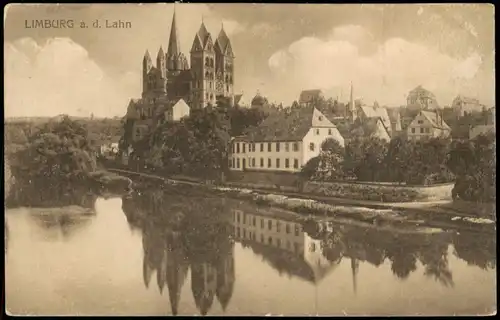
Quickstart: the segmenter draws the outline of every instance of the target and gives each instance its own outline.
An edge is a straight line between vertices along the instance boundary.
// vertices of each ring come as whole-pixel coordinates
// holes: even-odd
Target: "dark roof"
[[[215,45],[215,46],[219,48],[221,53],[225,54],[227,49],[228,49],[228,46],[230,46],[230,41],[224,29],[222,28],[216,40]]]
[[[305,90],[301,92],[299,99],[300,102],[309,101],[312,99],[320,97],[322,95],[322,91],[318,89],[314,89],[312,90]]]
[[[237,104],[239,103],[243,95],[244,94],[238,94],[234,96],[234,103]]]
[[[298,141],[303,139],[312,126],[313,115],[315,107],[311,106],[299,108],[285,112],[280,112],[269,116],[256,128],[248,132],[249,139],[255,141]]]
[[[197,34],[199,38],[203,48],[204,47],[205,47],[207,41],[210,36],[210,34],[206,28],[203,22],[202,23],[199,30]]]
[[[421,111],[422,115],[423,115],[430,121],[431,125],[435,128],[446,130],[451,130],[451,129],[442,117],[441,113],[437,111],[435,112],[425,111]]]
[[[251,103],[252,106],[257,105],[262,105],[260,106],[267,104],[268,102],[267,98],[266,98],[262,96],[258,93],[257,94],[252,100]]]

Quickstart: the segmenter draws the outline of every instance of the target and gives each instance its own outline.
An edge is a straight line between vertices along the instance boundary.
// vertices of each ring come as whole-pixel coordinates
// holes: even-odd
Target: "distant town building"
[[[380,119],[390,135],[392,134],[392,128],[391,119],[388,112],[386,108],[373,106],[361,106],[357,108],[358,118],[363,122],[364,122],[370,119]]]
[[[314,106],[292,109],[288,114],[280,113],[269,116],[256,128],[243,137],[234,137],[231,143],[230,164],[230,169],[239,171],[243,170],[270,171],[299,172],[303,165],[307,163],[310,159],[319,155],[321,144],[328,138],[335,139],[344,147],[344,140],[337,128],[329,119]]]
[[[377,138],[389,142],[391,139],[391,132],[384,122],[381,117],[373,117],[365,120],[361,122],[357,125],[352,126],[350,130],[350,139],[358,137],[363,138]]]
[[[246,94],[242,93],[243,94],[238,94],[234,96],[234,105],[243,108],[247,108],[251,106],[251,101]]]
[[[453,109],[457,116],[463,116],[467,114],[469,114],[473,112],[480,112],[485,108],[484,105],[480,104],[479,100],[474,98],[467,97],[460,95],[458,95],[453,101],[451,107]]]
[[[387,108],[388,115],[390,119],[392,131],[393,131],[393,135],[398,133],[402,131],[402,123],[401,114],[399,108]]]
[[[299,99],[299,105],[302,106],[307,106],[313,104],[319,100],[324,98],[322,91],[318,89],[313,89],[315,90],[305,90],[301,92]]]
[[[268,105],[268,99],[260,94],[260,92],[257,92],[256,96],[252,99],[251,103],[251,107],[254,108],[260,108],[264,107]]]
[[[407,129],[407,136],[409,140],[418,140],[435,137],[441,137],[445,138],[449,137],[451,133],[451,129],[448,125],[444,120],[441,114],[438,110],[432,111],[427,111],[421,110],[417,115],[410,124]]]
[[[184,117],[189,116],[190,112],[190,108],[183,99],[176,100],[168,100],[167,97],[157,99],[155,104],[149,104],[142,99],[130,101],[126,116],[128,120],[133,120],[132,139],[134,141],[138,141],[145,137],[152,129],[161,124],[168,121],[179,121]]]
[[[419,85],[419,86],[414,89],[410,91],[407,97],[407,108],[411,109],[424,110],[432,110],[438,108],[438,104],[435,96],[433,93]]]
[[[486,134],[493,133],[494,135],[495,131],[495,126],[491,124],[487,124],[489,125],[478,125],[470,128],[469,133],[469,139],[473,139],[482,134],[484,135]]]

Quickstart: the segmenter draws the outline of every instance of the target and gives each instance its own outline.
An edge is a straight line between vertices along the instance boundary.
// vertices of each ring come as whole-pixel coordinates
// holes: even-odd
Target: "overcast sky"
[[[348,100],[350,86],[353,82],[355,98],[361,98],[368,104],[378,101],[382,105],[395,106],[404,105],[407,92],[420,84],[434,92],[441,106],[449,105],[458,93],[478,98],[487,105],[494,105],[494,10],[492,5],[417,5],[249,4],[176,4],[181,49],[188,57],[192,42],[203,18],[214,39],[219,33],[222,23],[231,40],[235,56],[235,89],[251,98],[259,91],[271,101],[282,102],[286,105],[297,99],[301,90],[319,88],[324,90],[326,95]],[[123,116],[129,99],[141,97],[141,59],[148,48],[154,60],[161,44],[166,51],[174,4],[95,4],[51,5],[9,5],[5,12],[5,72],[6,116],[53,115],[64,113],[75,115]],[[74,19],[77,23],[73,29],[27,29],[24,22],[34,19]],[[79,21],[90,23],[97,19],[131,21],[132,29],[79,29]]]

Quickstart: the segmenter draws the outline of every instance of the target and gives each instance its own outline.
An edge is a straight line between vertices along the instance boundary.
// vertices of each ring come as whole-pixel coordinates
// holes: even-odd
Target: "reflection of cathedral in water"
[[[221,250],[216,253],[212,252],[207,253],[206,257],[196,257],[192,260],[182,244],[179,233],[169,231],[163,232],[146,227],[143,237],[144,256],[143,273],[145,286],[148,288],[155,271],[159,290],[162,295],[166,284],[170,302],[172,315],[177,315],[181,296],[181,292],[190,270],[191,278],[191,290],[197,308],[202,315],[206,315],[214,304],[214,298],[218,300],[224,312],[232,296],[235,278],[234,259],[234,244],[230,243],[221,245]]]

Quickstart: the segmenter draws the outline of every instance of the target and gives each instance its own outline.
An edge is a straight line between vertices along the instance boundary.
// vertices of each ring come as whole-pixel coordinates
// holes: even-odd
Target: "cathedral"
[[[233,101],[234,71],[233,67],[234,57],[230,41],[223,27],[214,42],[211,35],[206,28],[203,22],[194,38],[190,52],[190,64],[186,56],[181,52],[175,14],[174,10],[167,53],[160,47],[156,60],[156,66],[147,50],[143,59],[143,85],[142,100],[155,101],[161,100],[176,101],[182,99],[193,109],[203,108],[209,105],[214,105],[219,97],[225,97]]]
[[[232,106],[234,102],[233,86],[234,82],[234,56],[230,41],[223,27],[214,42],[203,22],[195,35],[190,52],[190,64],[186,57],[181,51],[175,13],[174,10],[167,53],[160,47],[154,64],[148,51],[144,55],[142,67],[142,97],[138,99],[131,99],[127,108],[126,118],[133,122],[131,137],[133,141],[139,141],[158,125],[166,121],[178,121],[182,118],[189,115],[191,110],[204,108],[210,105],[216,105],[217,99],[223,97],[229,100]],[[124,162],[129,161],[124,158]]]

